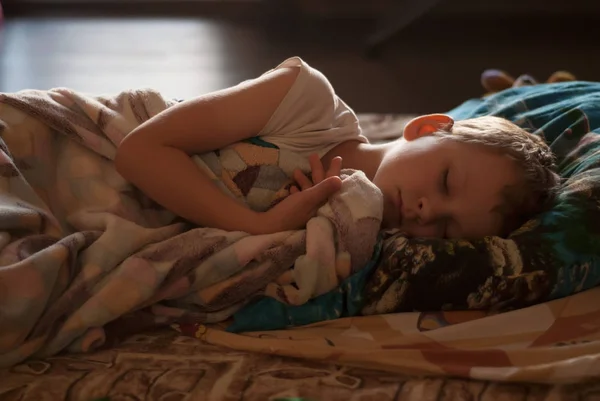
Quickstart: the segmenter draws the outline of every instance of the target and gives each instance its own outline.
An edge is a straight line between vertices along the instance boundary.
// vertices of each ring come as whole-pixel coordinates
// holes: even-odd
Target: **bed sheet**
[[[89,354],[63,355],[39,361],[31,361],[0,372],[0,401],[29,401],[50,400],[54,401],[131,400],[162,400],[264,401],[293,397],[303,397],[307,400],[340,401],[367,400],[388,401],[443,401],[447,400],[512,401],[542,401],[593,400],[600,391],[600,383],[564,385],[520,384],[445,378],[431,378],[413,377],[372,370],[352,368],[332,363],[324,364],[271,355],[244,352],[213,346],[170,330],[162,330],[141,335],[136,335],[117,345]]]

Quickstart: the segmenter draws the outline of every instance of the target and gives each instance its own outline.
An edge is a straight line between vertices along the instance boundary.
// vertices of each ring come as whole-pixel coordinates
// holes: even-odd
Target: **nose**
[[[416,209],[418,219],[421,224],[427,224],[431,222],[432,216],[431,205],[428,199],[423,197],[417,200],[417,206],[417,211]]]

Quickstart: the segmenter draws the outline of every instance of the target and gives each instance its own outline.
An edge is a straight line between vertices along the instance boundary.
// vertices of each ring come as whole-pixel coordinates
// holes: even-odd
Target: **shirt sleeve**
[[[362,135],[358,119],[354,111],[337,96],[331,84],[325,76],[298,57],[293,57],[280,64],[276,69],[293,66],[301,68],[294,83],[268,122],[258,135],[266,141],[270,142],[279,147],[291,150],[307,156],[313,153],[317,153],[322,156],[335,146],[350,139],[368,143],[367,138]]]

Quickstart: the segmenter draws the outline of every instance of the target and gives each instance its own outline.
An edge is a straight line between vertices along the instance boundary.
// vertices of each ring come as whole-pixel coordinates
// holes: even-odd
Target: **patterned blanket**
[[[363,268],[371,258],[377,242],[382,204],[380,193],[361,172],[344,171],[342,190],[320,209],[318,215],[309,222],[307,229],[260,236],[191,226],[150,200],[128,183],[114,170],[113,160],[118,144],[133,128],[175,103],[150,90],[129,91],[113,96],[89,96],[62,88],[49,91],[28,91],[0,95],[0,337],[0,366],[10,366],[27,358],[50,356],[64,350],[79,352],[95,349],[111,340],[155,326],[181,322],[216,322],[225,320],[257,296],[267,295],[287,304],[301,304],[333,289],[344,279]],[[198,167],[209,173],[222,189],[254,209],[264,210],[287,195],[292,171],[297,167],[307,171],[308,161],[257,141],[237,144],[223,150],[193,157]]]

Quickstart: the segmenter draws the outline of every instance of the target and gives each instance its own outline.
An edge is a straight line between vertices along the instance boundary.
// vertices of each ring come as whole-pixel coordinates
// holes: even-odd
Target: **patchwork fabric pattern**
[[[338,282],[359,271],[370,261],[377,243],[382,211],[381,193],[361,172],[343,171],[341,191],[322,207],[307,229],[257,236],[189,225],[155,203],[126,181],[115,170],[113,161],[118,144],[138,125],[175,103],[150,90],[126,91],[114,96],[92,97],[66,89],[30,91],[0,95],[0,301],[0,366],[10,366],[28,358],[51,356],[63,351],[88,352],[125,335],[172,322],[216,322],[225,320],[258,296],[272,297],[283,304],[300,305],[338,287]],[[309,166],[307,161],[259,142],[249,142],[193,158],[198,167],[209,174],[224,191],[257,211],[265,210],[286,196],[292,170]]]

